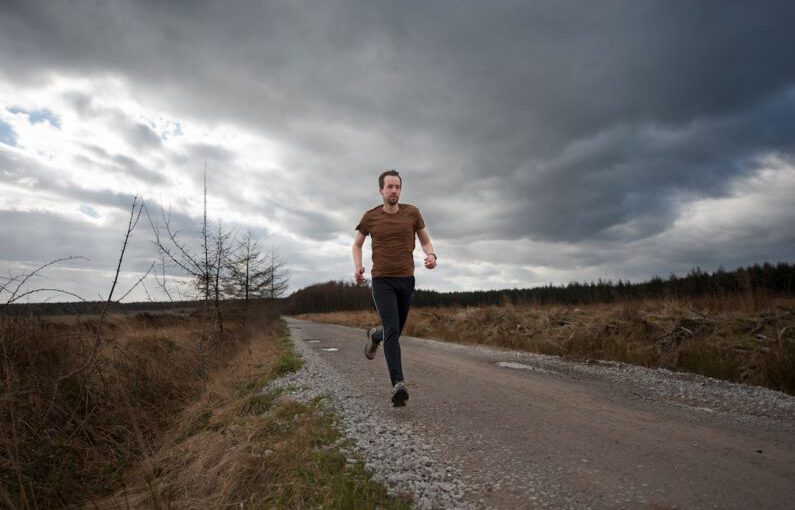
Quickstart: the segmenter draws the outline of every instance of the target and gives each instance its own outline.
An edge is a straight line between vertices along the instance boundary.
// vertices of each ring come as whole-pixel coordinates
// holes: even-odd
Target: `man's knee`
[[[384,337],[388,336],[392,334],[398,333],[400,330],[400,326],[399,322],[384,322],[383,325]]]

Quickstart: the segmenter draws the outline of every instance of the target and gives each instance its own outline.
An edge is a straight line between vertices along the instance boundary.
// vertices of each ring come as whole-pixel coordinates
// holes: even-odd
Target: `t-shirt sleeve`
[[[366,212],[362,217],[360,221],[355,228],[355,230],[358,230],[361,234],[365,236],[369,235],[369,230],[367,214]]]
[[[421,230],[425,227],[425,223],[422,215],[419,209],[416,209],[416,212],[414,224],[414,228],[415,232]]]

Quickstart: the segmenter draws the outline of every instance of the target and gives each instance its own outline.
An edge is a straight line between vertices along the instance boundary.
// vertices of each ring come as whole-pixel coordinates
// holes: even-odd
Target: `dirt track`
[[[773,409],[761,402],[752,412],[741,387],[720,393],[722,401],[708,406],[690,397],[689,384],[701,390],[713,383],[707,380],[669,375],[678,393],[665,396],[656,392],[658,373],[644,383],[636,375],[652,372],[625,367],[626,380],[620,367],[575,364],[538,356],[460,346],[406,337],[401,340],[405,372],[411,395],[407,407],[388,410],[397,423],[407,422],[436,444],[445,460],[460,470],[469,489],[467,499],[480,506],[500,508],[570,507],[575,508],[791,508],[795,497],[795,398],[774,394],[778,407]],[[371,362],[363,358],[364,339],[363,330],[289,319],[295,341],[305,341],[338,371],[345,382],[361,392],[361,406],[389,407],[389,384],[382,352]],[[730,395],[737,390],[737,403]]]

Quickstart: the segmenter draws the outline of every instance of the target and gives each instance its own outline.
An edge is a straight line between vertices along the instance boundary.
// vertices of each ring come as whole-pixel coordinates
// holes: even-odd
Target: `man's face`
[[[385,204],[396,205],[399,201],[401,190],[401,181],[399,177],[393,176],[386,176],[384,179],[384,187],[380,191]]]

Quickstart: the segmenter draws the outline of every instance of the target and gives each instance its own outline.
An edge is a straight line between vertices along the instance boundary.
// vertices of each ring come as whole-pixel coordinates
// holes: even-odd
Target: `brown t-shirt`
[[[384,212],[382,204],[365,212],[356,228],[361,233],[366,236],[370,235],[372,239],[372,276],[412,276],[414,272],[413,252],[415,247],[415,233],[425,227],[424,220],[418,208],[409,204],[399,204],[398,212],[391,214]]]

